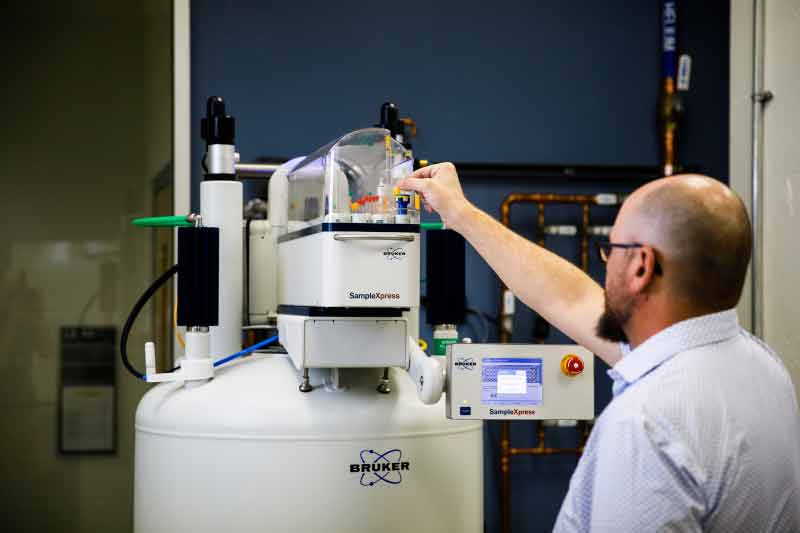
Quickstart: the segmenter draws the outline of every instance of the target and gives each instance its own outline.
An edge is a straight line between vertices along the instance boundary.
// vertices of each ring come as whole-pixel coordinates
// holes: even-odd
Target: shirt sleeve
[[[639,413],[623,419],[604,421],[595,428],[589,443],[570,484],[570,488],[555,526],[555,531],[589,531],[593,532],[674,531],[687,532],[702,531],[702,521],[705,514],[704,498],[700,485],[701,470],[673,434],[654,424],[645,422],[644,417]]]

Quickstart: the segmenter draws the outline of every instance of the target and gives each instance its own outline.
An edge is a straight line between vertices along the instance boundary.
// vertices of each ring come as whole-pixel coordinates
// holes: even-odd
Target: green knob
[[[441,222],[425,222],[420,224],[421,229],[432,230],[439,230],[443,229],[443,223]]]
[[[135,219],[133,221],[133,225],[141,227],[192,227],[193,223],[189,221],[187,216],[183,215],[175,215],[173,216],[147,217]]]

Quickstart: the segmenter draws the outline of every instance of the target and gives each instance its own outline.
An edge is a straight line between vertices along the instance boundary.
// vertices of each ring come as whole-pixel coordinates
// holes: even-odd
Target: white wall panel
[[[779,354],[791,372],[796,388],[800,385],[800,312],[797,307],[800,297],[800,33],[800,3],[795,0],[765,0],[764,89],[772,92],[775,97],[765,107],[763,130],[763,285],[763,309],[764,338]],[[753,76],[753,33],[754,1],[734,0],[731,5],[730,176],[731,184],[750,206],[752,198],[751,189],[751,99]],[[750,298],[748,292],[740,303],[739,309],[744,325],[749,323]]]
[[[774,93],[774,99],[767,104],[764,123],[764,260],[764,339],[780,354],[792,373],[796,388],[800,383],[800,285],[800,3],[796,0],[768,0],[766,6],[764,88]]]

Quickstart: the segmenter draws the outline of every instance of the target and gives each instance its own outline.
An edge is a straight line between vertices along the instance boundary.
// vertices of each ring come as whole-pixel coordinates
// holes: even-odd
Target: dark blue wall
[[[419,137],[413,141],[419,158],[473,162],[656,165],[659,159],[654,107],[660,86],[660,2],[627,0],[536,2],[407,1],[394,3],[336,2],[232,2],[192,1],[192,103],[194,125],[199,122],[207,95],[224,95],[239,123],[237,144],[245,162],[261,156],[293,156],[306,153],[347,131],[375,124],[380,104],[390,99],[419,123]],[[728,3],[719,0],[679,5],[679,48],[693,55],[693,74],[679,146],[680,161],[722,179],[727,180],[728,94]],[[514,533],[550,530],[577,459],[517,457],[512,463]],[[465,180],[465,192],[475,204],[497,217],[501,200],[509,192],[586,192],[630,190],[632,183],[567,182],[563,180],[511,181],[479,175]],[[476,253],[468,248],[466,269],[468,304],[496,316],[498,280]],[[498,530],[496,454],[498,427],[491,423],[487,425],[485,494],[487,531]],[[515,320],[515,341],[531,341],[534,313],[522,308]],[[535,210],[519,207],[511,223],[524,235],[532,236]],[[532,424],[514,424],[511,437],[515,446],[536,445]],[[571,260],[577,260],[577,243],[568,238],[552,238],[547,245]],[[596,373],[598,411],[609,401],[609,382],[601,364]],[[548,210],[547,223],[575,223],[576,211],[565,208]],[[552,445],[569,445],[574,436],[570,430],[554,430]],[[608,209],[593,213],[593,223],[612,223],[614,212]],[[194,165],[194,203],[196,207],[200,168]],[[192,148],[197,163],[203,148],[198,135]],[[602,283],[603,268],[593,261],[592,272]],[[473,318],[461,331],[476,337]],[[548,342],[566,340],[555,331]]]

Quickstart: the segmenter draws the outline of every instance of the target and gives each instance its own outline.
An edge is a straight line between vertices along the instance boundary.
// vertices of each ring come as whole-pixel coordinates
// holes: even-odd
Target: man
[[[794,388],[785,367],[769,348],[740,328],[734,308],[740,296],[750,256],[750,224],[744,205],[730,189],[712,179],[694,174],[657,180],[635,191],[622,206],[602,255],[607,264],[605,291],[577,267],[512,232],[465,200],[454,165],[446,163],[420,169],[400,184],[400,188],[421,192],[428,210],[437,210],[446,225],[462,234],[492,267],[514,294],[561,330],[611,365],[614,398],[597,420],[555,525],[555,531],[708,531],[729,532],[800,531],[800,425]]]

